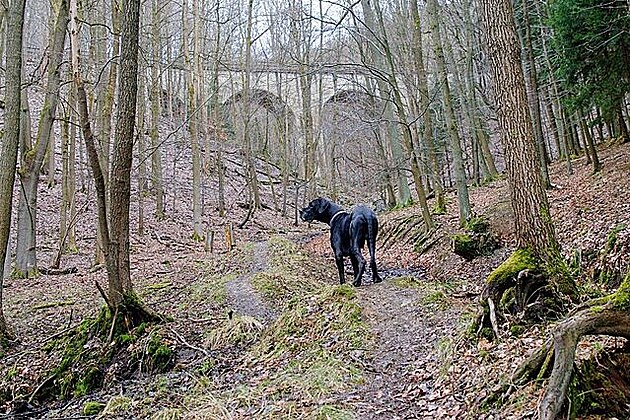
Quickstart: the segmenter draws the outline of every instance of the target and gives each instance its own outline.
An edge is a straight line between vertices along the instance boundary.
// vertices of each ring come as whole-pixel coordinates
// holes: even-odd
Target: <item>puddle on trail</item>
[[[395,268],[379,269],[379,273],[384,280],[389,279],[403,277],[412,277],[420,279],[426,279],[426,270],[420,266],[416,268]]]

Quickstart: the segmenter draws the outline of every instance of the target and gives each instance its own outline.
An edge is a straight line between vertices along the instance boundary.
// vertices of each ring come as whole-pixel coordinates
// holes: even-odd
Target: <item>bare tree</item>
[[[164,218],[164,196],[162,162],[162,155],[159,137],[160,100],[162,93],[160,75],[161,50],[160,39],[161,15],[158,0],[151,0],[152,17],[151,26],[151,54],[152,58],[151,69],[150,102],[151,125],[150,126],[151,150],[151,174],[152,186],[155,192],[156,208],[156,215],[158,219]]]
[[[471,213],[467,184],[467,179],[461,142],[454,110],[443,49],[442,38],[440,31],[440,18],[437,0],[428,0],[427,5],[430,18],[430,23],[438,77],[443,98],[446,117],[446,121],[453,158],[454,171],[455,175],[459,208],[459,219],[460,225],[464,225],[469,218]]]
[[[361,0],[361,4],[365,21],[364,22],[367,45],[367,53],[363,58],[366,65],[374,67],[372,73],[381,76],[376,78],[378,89],[380,95],[382,110],[382,117],[385,121],[390,148],[394,161],[398,190],[398,200],[400,204],[407,204],[411,197],[407,177],[405,171],[404,163],[406,160],[402,148],[401,132],[394,123],[394,116],[392,107],[393,97],[386,75],[389,75],[387,64],[384,60],[384,54],[379,50],[382,46],[382,33],[376,19],[373,6],[370,0]]]
[[[4,271],[5,261],[7,254],[7,246],[9,238],[11,221],[11,208],[19,139],[20,135],[20,118],[22,67],[22,48],[25,0],[13,0],[7,10],[6,66],[5,78],[7,83],[5,98],[4,123],[4,132],[2,139],[0,158],[0,270]],[[3,307],[3,285],[4,273],[0,273],[0,345],[4,345],[7,339],[13,339],[13,334],[9,329],[4,316]]]
[[[201,181],[201,156],[199,136],[199,101],[197,89],[197,70],[190,55],[189,46],[189,34],[190,30],[189,25],[188,2],[184,0],[182,7],[182,26],[183,30],[182,39],[182,50],[184,55],[184,59],[188,69],[185,74],[188,102],[187,112],[188,126],[190,132],[190,136],[192,157],[192,168],[193,182],[192,186],[193,198],[193,239],[199,241],[204,239],[204,230],[202,224]],[[198,51],[193,51],[194,55],[198,54]]]
[[[19,276],[28,277],[33,275],[37,272],[36,241],[37,210],[37,193],[39,176],[52,134],[52,129],[56,114],[60,84],[60,72],[63,55],[68,17],[68,0],[61,0],[59,4],[55,26],[50,38],[50,54],[48,68],[48,78],[46,95],[40,117],[36,144],[28,150],[23,150],[20,174],[21,193],[18,214],[18,226],[16,272]]]
[[[139,0],[131,0],[124,5],[121,30],[120,88],[118,98],[118,108],[109,192],[111,203],[109,218],[106,209],[106,188],[89,119],[86,95],[80,69],[80,53],[78,39],[78,22],[76,0],[71,0],[71,35],[74,78],[77,89],[80,122],[97,190],[99,224],[102,232],[102,241],[105,246],[105,255],[108,278],[108,294],[103,296],[113,316],[129,326],[134,326],[146,320],[151,320],[155,318],[139,301],[133,289],[130,273],[129,238],[129,212],[132,156],[137,94],[138,57],[139,41]]]

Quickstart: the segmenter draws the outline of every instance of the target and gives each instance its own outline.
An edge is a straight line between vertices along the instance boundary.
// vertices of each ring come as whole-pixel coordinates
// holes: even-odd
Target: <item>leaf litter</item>
[[[271,208],[257,210],[246,229],[234,229],[238,247],[228,252],[221,239],[225,225],[242,221],[247,210],[239,206],[238,182],[232,182],[228,218],[210,217],[207,222],[217,238],[214,253],[205,253],[203,245],[189,239],[187,175],[181,169],[166,176],[174,185],[165,220],[155,219],[151,200],[145,200],[145,234],[132,233],[132,276],[139,295],[152,307],[174,319],[160,328],[166,338],[175,344],[176,366],[169,372],[155,376],[136,372],[86,396],[62,402],[31,402],[26,408],[32,418],[77,417],[88,400],[109,404],[107,418],[337,418],[509,419],[535,418],[536,403],[543,389],[535,385],[524,386],[507,405],[481,410],[482,398],[497,387],[539,344],[551,326],[534,326],[517,337],[506,335],[496,342],[467,340],[466,332],[486,277],[515,247],[506,180],[470,189],[474,213],[487,216],[504,246],[492,254],[467,262],[450,251],[449,235],[458,231],[456,199],[450,195],[447,214],[434,216],[439,227],[435,243],[420,256],[409,245],[395,244],[376,253],[385,282],[359,288],[339,287],[325,226],[294,225],[294,219]],[[88,206],[77,225],[78,252],[63,255],[63,265],[78,267],[78,273],[8,281],[4,295],[6,316],[21,340],[3,354],[0,385],[4,413],[10,413],[28,399],[52,361],[44,346],[87,316],[93,316],[102,304],[93,282],[107,283],[104,269],[93,270],[93,206]],[[582,157],[574,161],[574,174],[568,175],[563,164],[551,165],[551,177],[556,187],[548,191],[557,233],[567,260],[577,260],[575,276],[585,287],[595,275],[603,289],[615,287],[613,274],[628,271],[630,228],[630,145],[601,147],[602,173],[593,175]],[[59,190],[41,190],[39,231],[40,260],[45,262],[55,246]],[[623,346],[622,340],[587,339],[580,347],[583,354]],[[383,223],[418,213],[416,206],[380,215]],[[90,194],[79,193],[78,202],[90,202]],[[63,305],[45,306],[52,302],[67,302]]]

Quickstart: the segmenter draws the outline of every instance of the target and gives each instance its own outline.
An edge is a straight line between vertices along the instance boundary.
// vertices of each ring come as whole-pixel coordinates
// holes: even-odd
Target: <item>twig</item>
[[[112,307],[108,299],[106,294],[96,279],[95,280],[95,284],[102,297],[109,308],[113,308]]]
[[[192,349],[198,351],[202,353],[207,357],[209,358],[211,357],[210,353],[206,350],[190,344],[178,333],[172,328],[170,326],[169,329],[172,333],[176,335],[177,337],[182,343],[183,344]]]
[[[38,386],[29,397],[28,402],[30,404],[34,397],[40,390],[42,387],[57,376],[57,374],[53,374],[47,378],[41,383]]]
[[[72,306],[70,309],[70,313],[68,321],[68,325],[67,328],[70,328],[70,326],[72,322],[73,316],[73,312],[74,308]]]
[[[499,338],[499,332],[497,324],[496,313],[495,307],[493,302],[491,298],[488,298],[489,312],[490,321],[494,332],[496,337]]]
[[[186,318],[186,322],[187,321],[195,323],[217,322],[219,319],[215,318],[203,318],[199,319],[191,318]]]
[[[109,333],[107,343],[111,343],[116,322],[118,313],[118,307],[116,307],[114,314],[112,318],[112,322]]]
[[[46,303],[34,306],[32,310],[37,310],[56,307],[74,305],[76,301],[72,300],[70,301],[63,301]]]
[[[47,268],[43,267],[39,269],[42,274],[49,275],[61,275],[74,274],[78,272],[78,271],[77,267],[70,267],[63,269],[56,268],[51,266]]]

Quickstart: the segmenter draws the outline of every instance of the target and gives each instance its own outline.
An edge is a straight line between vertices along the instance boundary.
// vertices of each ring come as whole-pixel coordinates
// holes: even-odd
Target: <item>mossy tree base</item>
[[[509,313],[526,322],[537,322],[552,319],[557,319],[567,312],[568,305],[574,296],[572,291],[575,286],[572,280],[565,277],[562,267],[551,267],[540,260],[528,249],[518,249],[489,275],[486,281],[486,285],[481,296],[481,307],[475,327],[480,331],[487,327],[492,326],[497,335],[497,323],[493,321],[493,317],[502,318],[504,313]],[[498,310],[494,311],[495,304]]]
[[[41,383],[30,396],[31,400],[35,399],[42,400],[53,398],[65,399],[82,396],[101,386],[109,373],[109,368],[113,360],[124,366],[124,375],[129,375],[138,369],[149,372],[166,370],[172,363],[173,350],[169,348],[162,336],[150,325],[162,322],[162,318],[148,309],[134,295],[126,297],[113,315],[109,307],[103,307],[96,319],[86,319],[75,329],[69,332],[66,337],[50,344],[45,350],[58,352],[60,356],[57,366],[44,375]]]

